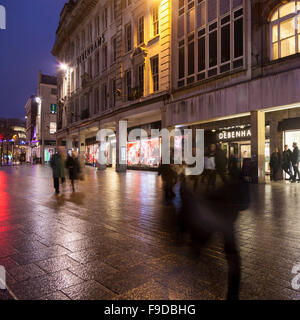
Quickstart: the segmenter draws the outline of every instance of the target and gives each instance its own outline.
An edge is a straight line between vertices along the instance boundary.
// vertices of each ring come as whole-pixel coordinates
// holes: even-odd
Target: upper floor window
[[[112,63],[116,62],[117,58],[117,40],[116,35],[112,40]]]
[[[95,19],[95,36],[99,36],[100,34],[100,18],[98,14]]]
[[[129,24],[125,27],[126,47],[126,52],[130,51],[131,49],[132,51],[132,31],[131,24]]]
[[[152,8],[152,29],[153,35],[154,37],[158,35],[159,33],[159,7],[158,5]]]
[[[271,59],[274,60],[298,53],[300,50],[300,1],[291,1],[279,7],[273,14],[271,18],[270,27],[270,37]]]
[[[151,66],[152,80],[152,84],[153,92],[155,92],[159,90],[159,60],[158,55],[152,58],[151,59]]]
[[[176,52],[178,87],[188,85],[235,69],[244,67],[245,37],[245,30],[244,25],[245,23],[244,0],[178,0],[177,5],[176,12],[178,12],[177,35],[177,40],[178,46]]]
[[[104,7],[102,20],[103,24],[102,22],[103,26],[103,30],[106,30],[108,26],[108,10],[109,9],[105,8]]]
[[[139,18],[138,23],[138,44],[142,44],[144,41],[144,18],[143,16]]]

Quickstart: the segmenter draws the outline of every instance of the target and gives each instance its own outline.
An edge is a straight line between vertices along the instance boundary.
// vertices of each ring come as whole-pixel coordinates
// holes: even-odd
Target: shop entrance
[[[288,146],[292,151],[292,146],[294,142],[296,142],[299,148],[300,144],[300,130],[292,130],[290,131],[285,131],[284,138],[284,145],[288,145]]]

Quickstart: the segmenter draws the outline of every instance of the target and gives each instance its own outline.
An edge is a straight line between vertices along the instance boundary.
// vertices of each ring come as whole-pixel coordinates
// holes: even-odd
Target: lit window
[[[56,122],[50,122],[50,134],[55,134],[57,130],[57,126]]]
[[[271,18],[270,29],[270,43],[271,59],[274,60],[288,56],[300,52],[300,18],[299,14],[300,12],[300,1],[291,1],[288,3],[283,5],[276,10],[273,14]]]
[[[157,6],[152,9],[152,20],[153,36],[157,36],[159,33],[159,7]]]

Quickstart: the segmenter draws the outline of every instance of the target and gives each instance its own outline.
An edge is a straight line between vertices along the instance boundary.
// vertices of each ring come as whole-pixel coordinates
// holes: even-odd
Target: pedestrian
[[[216,172],[221,178],[222,179],[223,183],[227,183],[226,172],[227,163],[228,163],[225,151],[220,148],[222,147],[218,144],[216,145],[215,156],[215,160]]]
[[[174,192],[173,188],[177,182],[177,177],[178,179],[177,173],[174,167],[174,152],[175,151],[171,150],[170,155],[170,162],[172,163],[167,164],[161,163],[158,169],[158,175],[161,175],[163,181],[163,185],[165,197],[165,200],[168,201],[175,197],[176,195]]]
[[[193,247],[198,253],[212,237],[216,233],[220,234],[223,238],[224,248],[228,269],[228,279],[227,300],[239,300],[239,295],[241,272],[241,259],[239,251],[239,246],[236,237],[235,223],[237,222],[239,212],[248,209],[250,202],[250,194],[249,185],[245,183],[240,171],[237,167],[237,162],[232,162],[231,169],[226,184],[220,185],[214,190],[208,193],[194,193],[189,182],[190,177],[185,177],[181,183],[180,187],[181,203],[181,208],[179,211],[178,223],[181,231],[190,233]],[[215,146],[211,145],[211,151]]]
[[[299,170],[298,166],[299,162],[299,150],[296,142],[294,142],[293,145],[293,150],[291,158],[291,160],[293,168],[294,174],[292,179],[291,182],[296,182],[298,176],[298,182],[299,180]]]
[[[216,146],[215,144],[211,144],[209,148],[209,151],[207,155],[204,160],[205,160],[205,165],[207,176],[208,176],[207,187],[206,189],[207,191],[214,190],[216,185],[216,166],[215,162]]]
[[[284,148],[284,150],[282,154],[282,169],[283,169],[285,173],[289,175],[289,180],[291,180],[293,175],[291,166],[291,162],[292,152],[288,147],[288,145],[285,145]]]
[[[65,182],[65,166],[64,151],[62,147],[58,147],[58,152],[54,154],[51,158],[50,163],[53,173],[54,186],[56,194],[59,194],[59,186],[60,178],[63,185]]]
[[[201,175],[201,180],[200,178],[201,183],[205,183],[208,180],[209,174],[207,166],[208,162],[209,151],[209,147],[207,145],[204,150],[204,169]]]
[[[75,185],[74,181],[77,180],[80,172],[80,166],[78,158],[78,153],[74,151],[72,151],[72,155],[68,155],[66,162],[66,168],[68,169],[69,173],[69,178],[71,182],[72,191],[75,192]]]
[[[275,147],[274,151],[271,156],[270,161],[271,176],[270,177],[271,181],[277,181],[278,179],[278,173],[279,169],[281,166],[281,156],[277,147],[276,149]]]

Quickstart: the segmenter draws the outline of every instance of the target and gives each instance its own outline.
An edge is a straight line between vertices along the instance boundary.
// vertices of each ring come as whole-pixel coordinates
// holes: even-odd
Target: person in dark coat
[[[68,169],[69,173],[69,179],[70,179],[73,192],[75,192],[75,185],[74,181],[77,180],[78,180],[78,175],[80,172],[80,165],[78,159],[78,155],[77,153],[73,151],[72,154],[72,156],[68,155],[66,162],[66,168]]]
[[[223,183],[227,183],[226,172],[227,163],[228,163],[225,151],[220,148],[222,147],[218,144],[216,144],[215,157],[215,163],[216,173],[219,174],[223,182]]]
[[[274,151],[271,156],[270,161],[271,177],[270,175],[271,181],[277,181],[278,179],[278,173],[279,169],[281,166],[281,158],[280,154],[277,147],[276,149],[275,147]]]
[[[189,177],[186,177],[182,180],[180,189],[181,201],[181,208],[178,219],[182,231],[189,231],[193,240],[193,246],[197,246],[197,251],[201,254],[201,250],[209,240],[215,233],[221,234],[223,238],[224,249],[228,266],[228,279],[227,300],[238,300],[239,296],[241,273],[241,261],[238,243],[236,238],[235,223],[238,217],[239,212],[248,209],[250,202],[250,193],[249,184],[245,183],[240,170],[237,167],[237,161],[231,164],[229,175],[227,178],[227,183],[221,185],[216,189],[204,194],[194,194],[189,181]]]
[[[51,158],[50,163],[53,173],[54,187],[57,195],[58,193],[59,195],[59,186],[60,178],[63,185],[65,182],[65,162],[63,149],[60,147],[59,146],[58,152],[54,154]]]
[[[289,175],[289,179],[291,180],[293,175],[291,168],[291,162],[292,152],[288,147],[288,145],[285,145],[284,148],[284,150],[282,154],[282,168],[285,172],[285,173]]]
[[[299,180],[299,167],[298,169],[299,161],[299,150],[296,142],[294,142],[293,145],[293,150],[292,154],[291,159],[292,164],[294,173],[293,178],[291,182],[296,182],[297,176]]]

